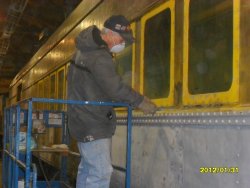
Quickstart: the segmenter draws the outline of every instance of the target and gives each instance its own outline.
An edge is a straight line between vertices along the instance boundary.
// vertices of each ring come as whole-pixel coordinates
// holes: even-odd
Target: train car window
[[[49,91],[48,93],[49,89],[49,83],[48,85],[49,81],[49,77],[47,77],[43,80],[45,81],[43,82],[47,84],[44,84],[44,98],[49,98],[50,96],[49,95]],[[44,108],[47,110],[49,110],[49,104],[48,103],[44,103]]]
[[[50,78],[50,94],[49,98],[54,99],[56,99],[56,75],[55,73],[51,75]],[[56,105],[54,104],[50,104],[51,110],[55,110],[56,109]]]
[[[36,98],[37,96],[38,98],[38,84],[37,83],[35,84],[31,87],[32,95],[32,97]],[[33,105],[33,109],[36,110],[37,110],[38,106],[38,103],[34,103]]]
[[[123,82],[126,84],[130,86],[132,86],[132,48],[133,47],[129,46],[120,53],[115,56],[116,68],[117,73],[121,76]]]
[[[135,44],[128,46],[121,52],[115,55],[116,69],[117,73],[121,76],[123,82],[128,85],[132,87],[134,87],[133,75],[134,71],[134,56]],[[135,23],[132,23],[131,26],[132,31],[133,29],[133,34],[135,37]]]
[[[37,97],[37,84],[34,84],[32,87],[32,97]]]
[[[20,101],[22,97],[22,84],[19,84],[17,88],[17,101]]]
[[[39,81],[38,84],[38,96],[39,98],[43,98],[44,96],[44,84],[43,80],[41,81]],[[38,106],[39,111],[41,109],[42,111],[44,104],[43,103],[39,103]]]
[[[27,98],[27,89],[23,89],[22,93],[22,97],[20,98],[25,99]]]
[[[170,10],[168,9],[164,11],[147,20],[145,27],[144,60],[144,94],[152,99],[163,98],[167,97],[169,93],[170,73],[170,40],[171,34],[170,36],[171,26],[171,17]]]
[[[57,86],[57,94],[58,92],[57,97],[59,99],[64,99],[65,85],[65,71],[64,67],[58,71],[57,74],[58,81]],[[62,110],[63,109],[63,105],[62,104],[58,104],[58,110]]]
[[[65,93],[63,94],[65,94],[64,98],[67,99],[67,77],[70,63],[67,63],[66,65],[65,78],[65,83],[64,81],[65,85]],[[64,105],[64,110],[67,110],[67,105]]]
[[[233,73],[233,0],[190,0],[189,9],[189,51],[188,80],[188,85],[189,93],[194,94],[199,94],[219,92],[226,91],[230,89],[232,83]]]
[[[173,105],[174,101],[173,93],[174,77],[174,37],[175,39],[174,32],[174,1],[169,1],[145,15],[142,19],[141,28],[141,66],[140,89],[143,94],[150,98],[154,100],[157,105],[166,106]]]

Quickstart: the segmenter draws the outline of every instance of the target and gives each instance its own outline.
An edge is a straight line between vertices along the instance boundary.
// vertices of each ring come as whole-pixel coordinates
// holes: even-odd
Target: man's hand
[[[157,106],[146,97],[144,97],[143,101],[139,104],[138,108],[143,111],[144,114],[154,114],[157,110]]]

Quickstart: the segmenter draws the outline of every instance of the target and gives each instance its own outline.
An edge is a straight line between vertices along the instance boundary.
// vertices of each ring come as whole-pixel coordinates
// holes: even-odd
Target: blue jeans
[[[77,177],[76,188],[109,188],[111,175],[113,170],[111,163],[111,140],[112,139],[109,138],[105,139],[101,139],[89,142],[83,143],[78,141],[78,145],[79,151],[81,155],[81,159],[80,163],[78,167],[78,172]]]

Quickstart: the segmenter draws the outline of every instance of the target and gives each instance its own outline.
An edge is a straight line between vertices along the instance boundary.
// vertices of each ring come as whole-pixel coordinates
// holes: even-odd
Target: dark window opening
[[[189,61],[188,80],[189,92],[192,94],[198,94],[218,92],[226,91],[230,89],[232,83],[233,71],[233,0],[190,0],[190,13],[189,42]]]
[[[171,13],[170,9],[166,9],[153,17],[147,20],[145,27],[144,60],[144,94],[152,99],[162,98],[166,98],[169,94],[170,86],[170,56],[171,52],[170,48],[171,38]]]
[[[22,94],[22,84],[19,84],[17,88],[17,102],[21,100]]]

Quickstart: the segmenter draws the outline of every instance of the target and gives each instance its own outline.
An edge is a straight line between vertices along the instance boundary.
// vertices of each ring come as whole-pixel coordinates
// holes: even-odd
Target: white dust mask
[[[122,51],[125,47],[125,42],[123,42],[123,43],[115,45],[110,49],[110,52],[114,53],[118,53]]]

